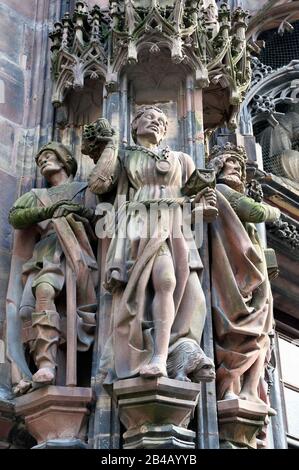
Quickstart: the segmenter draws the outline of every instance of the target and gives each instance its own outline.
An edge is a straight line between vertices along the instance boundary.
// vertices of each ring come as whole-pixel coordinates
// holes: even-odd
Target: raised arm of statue
[[[112,186],[121,167],[118,194],[126,201],[117,208],[117,227],[113,234],[106,257],[105,276],[105,288],[113,295],[113,330],[101,358],[100,370],[102,377],[106,377],[106,383],[139,375],[146,378],[165,376],[186,381],[199,381],[206,371],[206,379],[212,380],[214,376],[213,363],[199,347],[206,314],[205,296],[201,284],[202,263],[195,238],[183,229],[184,204],[189,200],[181,191],[196,168],[189,155],[160,146],[167,131],[167,117],[162,110],[152,104],[138,108],[131,125],[134,144],[124,148],[121,165],[117,167],[114,144],[108,142],[97,164],[111,151],[110,158],[114,158],[104,179],[100,178],[103,170],[102,166],[96,167],[92,178],[101,193]],[[110,184],[106,186],[106,179],[110,177]]]
[[[120,162],[118,158],[118,139],[115,131],[110,124],[105,118],[100,118],[92,124],[85,126],[83,134],[82,153],[89,155],[94,161],[96,165],[89,176],[88,185],[92,192],[99,195],[109,192],[115,185],[118,179],[120,172]]]

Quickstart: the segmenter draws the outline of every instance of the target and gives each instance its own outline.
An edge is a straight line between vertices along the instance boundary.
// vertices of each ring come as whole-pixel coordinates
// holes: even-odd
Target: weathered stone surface
[[[152,379],[146,379],[140,377],[116,382],[113,387],[113,394],[118,399],[119,416],[127,431],[124,435],[125,443],[125,448],[194,448],[195,433],[186,429],[192,417],[197,404],[201,386],[195,383],[178,381],[163,377]]]
[[[16,196],[17,180],[14,176],[12,176],[5,172],[0,170],[1,192],[2,200],[0,208],[0,267],[1,265],[0,274],[0,339],[3,335],[2,330],[2,325],[5,315],[5,303],[10,267],[10,252],[12,244],[12,232],[11,227],[8,222],[8,212],[14,201]]]
[[[266,416],[268,415],[269,407],[265,404],[236,399],[218,401],[218,414],[221,448],[257,448],[256,437],[258,432],[264,424]]]
[[[24,22],[21,17],[16,16],[14,11],[4,6],[2,1],[0,7],[0,48],[3,53],[8,57],[11,62],[18,64],[20,59],[20,55],[22,48],[24,44]],[[26,2],[20,2],[25,4]]]
[[[75,387],[64,387],[48,386],[16,399],[16,414],[25,417],[25,422],[30,433],[35,437],[39,445],[57,439],[70,441],[80,438],[80,431],[85,417],[88,413],[87,406],[91,401],[92,397],[92,393],[90,388]]]
[[[19,67],[18,67],[8,60],[0,59],[0,78],[4,81],[5,99],[5,103],[1,105],[1,112],[2,116],[9,120],[18,124],[22,123],[23,116],[24,94],[24,83],[23,74]]]
[[[183,428],[169,424],[161,426],[145,425],[124,433],[125,444],[124,449],[194,449],[195,447],[194,442],[195,432]]]
[[[10,251],[12,244],[12,231],[11,227],[8,222],[8,216],[9,210],[12,206],[16,197],[17,187],[17,179],[13,176],[5,172],[0,170],[1,188],[1,196],[0,219],[0,225],[1,229],[0,234],[0,250],[5,250]]]
[[[1,3],[3,7],[4,5],[12,11],[12,16],[16,13],[23,15],[29,19],[34,19],[36,15],[36,0],[28,0],[24,1],[14,0],[1,0]],[[38,2],[41,3],[43,2]]]
[[[0,168],[7,170],[11,173],[13,164],[12,159],[12,151],[15,141],[15,128],[11,123],[0,117]]]

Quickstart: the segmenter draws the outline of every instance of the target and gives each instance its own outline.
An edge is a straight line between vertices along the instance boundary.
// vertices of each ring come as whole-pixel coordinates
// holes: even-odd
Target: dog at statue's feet
[[[215,367],[213,361],[208,357],[194,340],[184,339],[176,343],[171,349],[170,349],[167,362],[167,370],[169,378],[177,380],[198,383],[202,381],[209,382],[215,379]]]

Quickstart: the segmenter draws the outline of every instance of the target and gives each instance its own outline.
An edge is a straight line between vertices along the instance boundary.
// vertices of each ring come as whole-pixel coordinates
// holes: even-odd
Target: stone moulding
[[[244,400],[236,399],[224,400],[218,401],[218,413],[220,437],[220,447],[225,448],[251,448],[256,449],[257,445],[256,438],[257,434],[263,426],[268,413],[268,406],[261,404]]]
[[[195,433],[187,428],[192,417],[198,401],[201,385],[196,383],[184,382],[163,377],[152,379],[146,379],[140,377],[124,380],[116,382],[113,387],[113,395],[117,399],[120,419],[127,430],[124,434],[125,443],[124,448],[128,449],[145,448],[194,448]]]
[[[299,60],[292,60],[288,65],[275,70],[270,67],[265,66],[256,58],[253,59],[253,83],[241,107],[250,109],[253,124],[265,120],[278,124],[275,118],[276,112],[276,106],[279,104],[290,104],[299,102]]]
[[[282,34],[286,31],[292,31],[292,27],[291,23],[299,19],[299,1],[288,1],[280,2],[280,5],[274,5],[280,0],[273,0],[268,2],[257,14],[253,16],[248,25],[246,36],[253,39],[255,42],[261,32],[271,29],[278,28],[280,34]]]
[[[26,426],[31,435],[36,439],[40,447],[54,447],[56,442],[58,447],[64,446],[65,447],[73,447],[74,441],[77,447],[80,440],[80,433],[85,417],[89,414],[87,406],[92,400],[92,392],[90,388],[74,387],[47,386],[15,399],[15,405],[16,415],[23,416],[25,420]]]

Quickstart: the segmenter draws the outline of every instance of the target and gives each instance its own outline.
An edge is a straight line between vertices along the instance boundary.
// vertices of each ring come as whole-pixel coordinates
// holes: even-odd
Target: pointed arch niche
[[[169,49],[151,45],[138,53],[138,62],[124,66],[119,75],[120,79],[119,93],[120,99],[118,126],[120,130],[121,140],[124,145],[132,143],[130,124],[135,113],[139,106],[149,104],[154,104],[160,107],[168,117],[168,131],[164,144],[169,145],[172,149],[185,152],[191,155],[198,165],[203,164],[203,142],[202,91],[195,86],[194,72],[184,62],[176,63],[172,60]],[[107,111],[113,121],[110,102]]]

